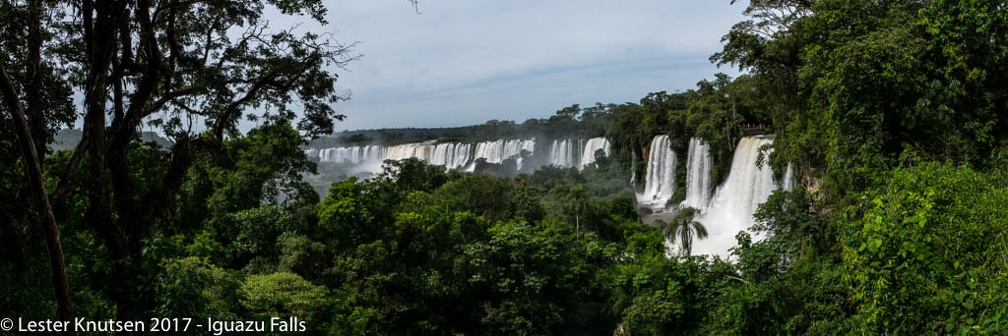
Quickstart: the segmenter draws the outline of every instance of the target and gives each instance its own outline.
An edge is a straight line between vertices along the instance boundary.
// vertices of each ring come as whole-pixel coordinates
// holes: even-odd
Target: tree
[[[943,163],[918,163],[913,167],[896,169],[877,176],[873,187],[857,196],[865,201],[848,207],[844,212],[848,214],[840,223],[849,230],[840,238],[844,245],[841,268],[844,284],[850,288],[854,310],[848,318],[856,328],[872,333],[893,333],[897,331],[913,334],[940,333],[1004,333],[1005,324],[1002,319],[1008,312],[1008,296],[1004,295],[1008,282],[1002,275],[1007,269],[1008,235],[1003,224],[1008,218],[1008,193],[1004,171],[986,175],[967,167],[958,167]]]
[[[345,98],[336,91],[334,70],[357,58],[347,46],[332,42],[329,36],[312,33],[297,34],[294,29],[271,29],[263,15],[271,5],[284,14],[304,14],[325,25],[325,11],[320,0],[288,1],[249,0],[233,2],[202,1],[188,2],[174,0],[106,1],[81,0],[68,2],[28,1],[30,16],[28,50],[15,48],[18,43],[4,43],[3,52],[24,63],[28,76],[16,76],[3,80],[7,105],[12,114],[16,110],[11,103],[19,100],[16,87],[27,88],[29,133],[44,134],[48,131],[35,126],[56,124],[60,117],[31,105],[48,101],[38,92],[59,93],[54,83],[70,83],[82,89],[83,140],[77,145],[50,198],[57,219],[68,215],[61,212],[70,193],[84,194],[88,203],[85,219],[105,247],[114,276],[106,289],[115,302],[120,318],[150,314],[154,301],[141,280],[144,243],[156,223],[170,219],[177,206],[180,188],[198,153],[215,153],[228,135],[237,134],[239,120],[250,119],[269,122],[290,121],[304,137],[331,132],[334,121],[342,118],[331,105]],[[136,168],[131,147],[143,125],[159,126],[174,144],[167,155],[160,156],[162,169],[150,171]],[[59,71],[37,71],[46,67],[40,58],[59,60]],[[50,101],[69,101],[70,91],[66,90]],[[160,181],[149,185],[137,181],[151,179]],[[85,169],[87,178],[72,178]],[[45,141],[33,138],[28,141],[39,145]],[[60,74],[51,80],[42,74]],[[43,13],[74,13],[69,15]]]
[[[0,27],[0,51],[5,55],[0,62],[0,93],[4,102],[0,107],[0,111],[5,110],[9,113],[15,128],[30,192],[33,196],[39,222],[46,242],[57,309],[62,320],[73,320],[73,314],[63,254],[56,217],[53,211],[53,203],[46,191],[42,167],[47,153],[46,146],[58,125],[65,124],[72,120],[73,109],[68,105],[70,90],[66,82],[58,80],[57,67],[43,48],[43,43],[53,41],[52,33],[43,24],[50,22],[41,0],[31,0],[24,2],[6,2],[0,5],[0,17],[4,23]]]
[[[328,262],[324,244],[312,240],[305,236],[285,233],[278,240],[277,244],[281,250],[281,255],[278,267],[280,271],[296,273],[309,279],[317,278],[320,273],[327,267]]]
[[[284,272],[279,272],[266,275],[251,275],[241,284],[239,290],[242,295],[240,302],[242,306],[257,317],[267,319],[276,316],[294,316],[311,321],[326,302],[325,294],[328,290],[323,286],[315,285],[296,274]]]
[[[395,184],[400,190],[407,191],[420,191],[431,192],[447,182],[448,177],[443,166],[438,166],[430,165],[420,159],[411,157],[403,160],[386,160],[382,167],[383,172],[379,175],[379,179]]]
[[[59,237],[59,230],[46,189],[44,184],[40,158],[38,154],[32,132],[11,81],[6,72],[5,68],[0,63],[0,91],[3,95],[6,106],[15,122],[18,132],[18,136],[26,172],[31,182],[32,193],[36,200],[37,211],[43,216],[42,224],[46,239],[52,274],[52,280],[60,318],[67,321],[72,320],[73,316],[69,287],[64,262],[64,257]]]
[[[811,0],[750,0],[744,12],[750,19],[735,24],[721,40],[724,45],[723,50],[711,56],[710,60],[718,65],[731,64],[746,72],[752,89],[759,98],[759,107],[770,115],[776,135],[774,157],[777,164],[793,163],[796,173],[803,174],[822,167],[825,163],[825,149],[828,137],[824,133],[825,127],[820,114],[802,113],[807,110],[808,89],[801,86],[802,82],[800,75],[807,60],[801,56],[807,49],[808,41],[817,38],[805,22],[813,13],[815,5],[823,1]],[[742,1],[732,0],[733,5]]]
[[[749,72],[752,89],[771,99],[759,99],[762,108],[770,112],[776,134],[775,149],[771,159],[776,168],[792,162],[798,176],[824,178],[830,196],[843,197],[846,191],[861,191],[870,186],[870,171],[895,167],[904,151],[911,150],[930,159],[947,159],[987,167],[1008,126],[1003,118],[1008,95],[1004,88],[1007,81],[1005,63],[1008,47],[1001,37],[1008,26],[1004,5],[995,1],[911,1],[761,0],[749,2],[746,12],[752,19],[739,23],[723,38],[726,47],[710,59],[721,64],[733,64]]]
[[[556,187],[554,191],[561,200],[566,213],[573,216],[575,225],[575,234],[576,238],[580,238],[581,234],[581,219],[584,215],[589,205],[584,185],[579,183],[577,184],[563,184]]]
[[[684,207],[677,210],[675,215],[671,220],[672,222],[664,228],[664,234],[666,238],[673,243],[679,242],[680,252],[683,257],[687,257],[691,255],[693,239],[705,239],[709,236],[706,228],[699,222],[693,219],[700,213],[697,209],[690,207]]]
[[[650,135],[645,135],[640,132],[641,119],[643,118],[643,109],[639,105],[631,103],[617,105],[611,109],[612,115],[610,123],[605,136],[610,140],[614,153],[619,157],[631,157],[631,160],[642,157],[646,154],[640,153],[640,148],[646,141],[650,141]]]
[[[220,267],[209,262],[205,258],[194,257],[166,259],[161,261],[162,273],[158,278],[157,285],[157,298],[158,306],[156,310],[159,316],[196,316],[211,317],[217,319],[235,319],[235,309],[239,298],[236,292],[238,285],[234,278]]]
[[[328,195],[318,206],[319,226],[320,230],[329,241],[326,243],[330,248],[338,250],[347,249],[365,242],[370,242],[385,236],[394,220],[394,211],[403,196],[398,191],[392,183],[387,181],[371,180],[359,182],[354,176],[343,181],[332,184]]]
[[[508,202],[511,198],[513,186],[505,179],[482,175],[469,175],[447,183],[433,193],[437,203],[452,211],[467,211],[487,218],[491,222],[506,220],[513,217],[514,208]]]

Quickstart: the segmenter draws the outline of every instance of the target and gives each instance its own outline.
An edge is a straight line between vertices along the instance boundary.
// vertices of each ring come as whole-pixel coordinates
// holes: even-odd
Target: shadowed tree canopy
[[[83,136],[50,196],[58,218],[62,217],[68,195],[81,193],[88,201],[84,222],[101,238],[117,276],[109,289],[121,317],[149,312],[150,298],[136,294],[142,241],[159,218],[171,217],[176,208],[179,189],[197,154],[222,150],[221,141],[238,134],[240,120],[294,124],[303,139],[332,132],[334,122],[343,118],[332,106],[347,97],[336,89],[337,70],[358,57],[346,45],[335,42],[331,35],[300,30],[296,27],[272,27],[266,18],[278,15],[299,15],[325,25],[326,9],[320,0],[293,1],[281,0],[211,1],[155,0],[117,1],[27,1],[4,2],[2,15],[19,19],[18,13],[31,12],[35,25],[5,25],[4,52],[3,65],[14,70],[13,87],[46,94],[24,94],[37,143],[44,144],[56,125],[74,119],[67,114],[71,93],[57,83],[71,83],[83,96],[78,112],[83,119]],[[157,183],[140,183],[131,145],[145,126],[158,127],[175,145],[157,158],[164,169],[155,171]],[[33,48],[20,47],[26,39]],[[56,83],[41,91],[36,87]]]
[[[897,166],[903,153],[912,152],[930,159],[945,159],[989,168],[1004,149],[1003,139],[1008,126],[1003,117],[1008,100],[1005,71],[1008,44],[1003,42],[1008,23],[1004,1],[880,1],[796,0],[750,0],[744,13],[751,19],[738,23],[723,37],[724,49],[710,58],[718,64],[732,64],[750,73],[751,89],[768,98],[758,102],[771,116],[776,136],[773,163],[779,167],[792,163],[798,176],[828,179],[841,195],[844,190],[863,190],[870,181],[867,171]]]

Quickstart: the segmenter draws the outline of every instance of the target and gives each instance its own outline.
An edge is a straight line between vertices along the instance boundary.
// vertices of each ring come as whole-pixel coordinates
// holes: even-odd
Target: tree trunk
[[[29,22],[27,76],[25,86],[26,116],[33,139],[36,154],[40,163],[44,162],[46,154],[46,147],[49,137],[46,124],[46,118],[42,100],[41,76],[40,71],[42,42],[41,29],[41,5],[39,0],[28,1]]]
[[[576,240],[579,240],[580,225],[579,216],[578,214],[575,214],[576,224]]]
[[[65,270],[64,257],[59,237],[59,232],[44,183],[41,165],[30,129],[16,91],[4,67],[0,63],[0,88],[6,104],[11,113],[19,138],[19,142],[24,159],[26,171],[29,178],[39,212],[43,219],[42,225],[47,244],[55,296],[60,319],[66,321],[74,320],[67,276]],[[75,334],[71,329],[68,333]]]
[[[129,182],[128,171],[124,177],[122,168],[128,144],[128,137],[124,140],[121,135],[123,127],[108,128],[106,119],[109,83],[121,80],[122,72],[109,73],[116,55],[117,45],[124,42],[119,40],[124,23],[128,18],[127,5],[121,1],[101,1],[83,0],[82,22],[89,66],[85,96],[84,138],[88,140],[82,149],[86,150],[88,168],[93,174],[85,186],[90,202],[85,215],[86,220],[102,239],[110,260],[114,277],[106,287],[111,299],[116,303],[117,319],[143,315],[147,310],[138,303],[139,270],[141,258],[135,257],[141,253],[132,253],[134,245],[139,245],[138,237],[132,234],[131,225],[143,225],[147,223],[133,222],[132,212],[127,210],[135,203],[128,188],[121,188]],[[109,187],[120,187],[119,193],[112,192]],[[117,119],[112,121],[117,127],[122,119]],[[115,115],[121,118],[121,112]]]

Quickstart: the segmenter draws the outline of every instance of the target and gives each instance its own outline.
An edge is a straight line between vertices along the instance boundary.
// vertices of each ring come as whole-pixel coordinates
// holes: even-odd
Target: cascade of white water
[[[794,180],[792,168],[792,165],[789,163],[786,169],[785,174],[781,183],[783,189],[789,191],[794,190]]]
[[[519,140],[514,140],[517,144],[517,151],[516,155],[518,156],[517,163],[517,169],[521,170],[523,167],[525,159],[522,155],[522,152],[528,152],[528,155],[533,155],[535,148],[535,139]]]
[[[571,139],[557,139],[553,141],[550,150],[550,159],[549,164],[560,167],[572,167],[577,161],[576,155],[579,148],[578,141]]]
[[[434,165],[442,165],[449,169],[465,169],[472,170],[475,159],[484,158],[490,163],[498,164],[509,158],[517,158],[518,169],[522,166],[523,160],[520,156],[524,150],[532,154],[535,148],[534,139],[519,139],[517,140],[500,140],[483,142],[475,144],[459,143],[443,143],[437,144],[432,141],[421,143],[413,143],[396,145],[387,147],[378,145],[341,147],[322,149],[305,149],[305,154],[312,157],[318,157],[319,161],[357,165],[364,171],[378,172],[383,161],[388,159],[399,160],[410,158],[417,158]]]
[[[454,143],[443,143],[435,145],[430,157],[427,161],[430,164],[438,165],[442,165],[449,169],[456,168],[451,165],[453,160],[453,156],[455,153],[454,148],[456,144]]]
[[[400,160],[410,158],[416,158],[425,159],[424,154],[426,147],[424,143],[411,143],[409,144],[403,144],[387,147],[383,160]]]
[[[460,143],[453,143],[451,144],[447,144],[446,154],[448,157],[445,161],[445,166],[449,169],[460,169],[470,162],[471,154],[472,153],[470,144]]]
[[[322,162],[331,162],[340,163],[359,164],[368,161],[381,159],[383,155],[383,150],[381,146],[355,146],[351,147],[343,147],[323,149],[317,151],[317,155]]]
[[[701,139],[695,138],[691,138],[689,145],[689,149],[687,161],[686,192],[686,197],[682,204],[684,206],[695,208],[703,212],[710,202],[711,197],[710,178],[711,158],[709,150],[709,145]]]
[[[472,172],[475,168],[475,159],[484,158],[489,163],[498,164],[509,158],[517,158],[517,169],[522,169],[523,160],[520,156],[523,151],[534,152],[535,143],[535,139],[514,139],[510,140],[499,140],[476,143],[475,150],[471,161],[465,169]]]
[[[630,173],[631,177],[630,182],[631,187],[635,187],[636,185],[636,172],[637,160],[635,155],[631,155],[631,162]]]
[[[498,141],[483,142],[477,143],[474,156],[475,159],[484,158],[489,163],[500,163],[502,160],[503,140],[496,140]]]
[[[602,149],[607,157],[610,155],[610,143],[605,137],[596,137],[588,140],[584,146],[584,150],[581,156],[580,167],[584,167],[595,162],[595,152]]]
[[[320,150],[315,148],[308,148],[303,150],[304,155],[309,158],[313,158],[316,157],[320,158],[319,160],[321,161],[320,155]]]
[[[669,145],[671,145],[667,135],[660,135],[653,138],[651,143],[646,171],[645,189],[642,193],[637,195],[638,203],[656,209],[664,209],[668,200],[672,197],[675,189],[675,177],[676,155]]]
[[[757,166],[757,162],[761,146],[772,143],[772,138],[765,136],[743,137],[737,146],[728,178],[717,190],[714,197],[704,213],[696,219],[705,226],[709,234],[709,238],[694,241],[692,254],[705,254],[718,255],[728,259],[730,248],[736,245],[735,235],[740,231],[746,230],[754,224],[753,214],[759,205],[778,187],[773,178],[773,173],[768,165]],[[753,239],[762,239],[757,236]]]

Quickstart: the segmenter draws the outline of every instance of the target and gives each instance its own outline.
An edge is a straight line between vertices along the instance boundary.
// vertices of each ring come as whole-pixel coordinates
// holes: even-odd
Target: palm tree
[[[677,210],[673,218],[671,223],[664,228],[664,235],[670,242],[674,243],[678,242],[682,256],[686,257],[691,255],[692,245],[694,237],[698,239],[706,239],[708,236],[708,232],[704,226],[694,218],[700,213],[696,208],[688,207],[684,207]]]

